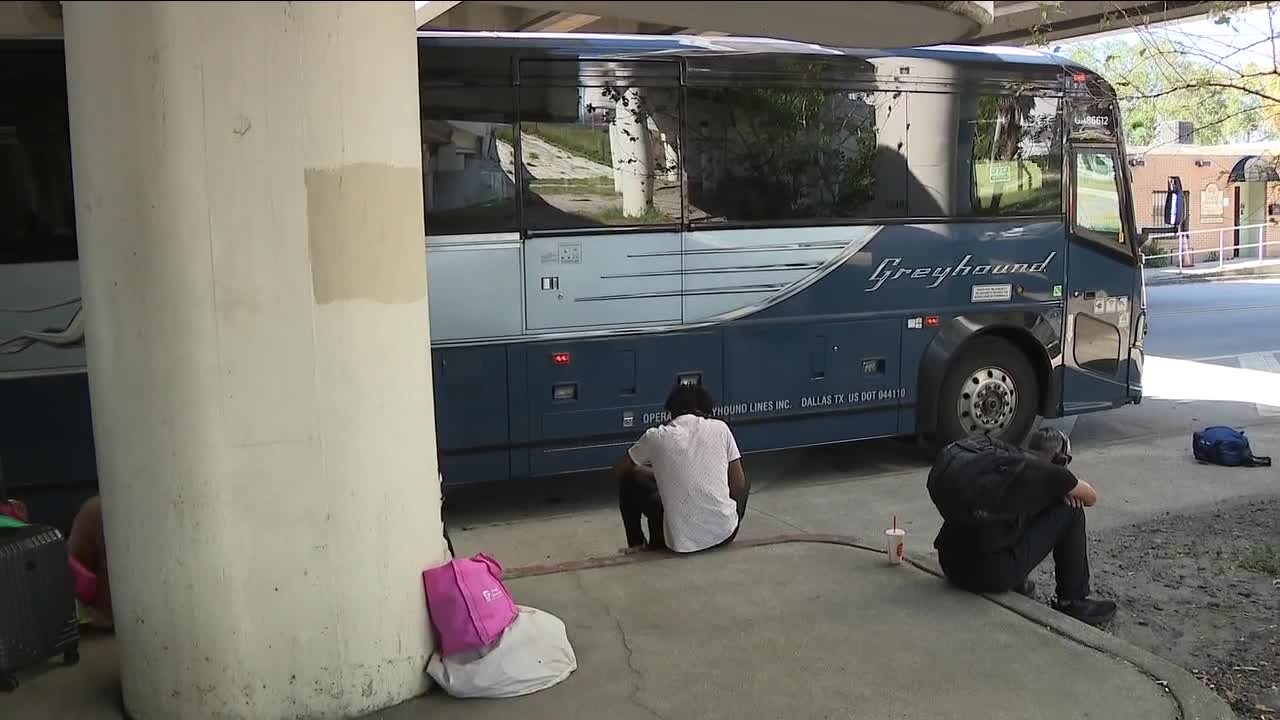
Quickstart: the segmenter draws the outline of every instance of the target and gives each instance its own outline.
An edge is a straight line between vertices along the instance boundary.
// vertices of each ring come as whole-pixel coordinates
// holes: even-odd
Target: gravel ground
[[[1108,630],[1119,637],[1186,668],[1230,703],[1239,717],[1251,720],[1280,720],[1280,497],[1219,506],[1191,515],[1166,514],[1147,523],[1089,535],[1094,595],[1117,600],[1120,610]],[[1053,591],[1051,559],[1033,575],[1043,600]]]

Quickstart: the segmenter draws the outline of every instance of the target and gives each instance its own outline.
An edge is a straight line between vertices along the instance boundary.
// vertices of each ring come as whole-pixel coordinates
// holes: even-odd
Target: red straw
[[[896,531],[896,526],[897,520],[896,513],[893,517],[893,530]]]

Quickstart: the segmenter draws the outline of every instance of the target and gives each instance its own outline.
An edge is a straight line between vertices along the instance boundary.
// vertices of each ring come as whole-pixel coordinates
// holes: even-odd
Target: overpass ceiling
[[[952,42],[972,37],[993,20],[993,2],[847,2],[742,0],[731,3],[654,0],[625,2],[593,0],[505,0],[501,2],[470,0],[453,4],[426,23],[423,29],[527,32],[711,33],[771,37],[823,44],[868,47],[891,47]],[[431,12],[435,1],[419,5],[419,12]]]
[[[1012,44],[1045,43],[1094,34],[1121,31],[1137,25],[1174,21],[1203,15],[1212,10],[1247,2],[1114,0],[1107,2],[1076,0],[1061,2],[997,0],[993,2],[746,2],[724,3],[646,1],[620,2],[444,1],[416,2],[419,27],[435,30],[461,30],[722,35],[729,34],[773,36],[835,45],[876,47],[962,41],[984,44]],[[61,3],[52,0],[0,2],[0,37],[61,37]],[[931,27],[927,34],[919,33],[919,27]],[[987,22],[974,22],[986,12]]]
[[[993,3],[899,2],[739,2],[731,4],[688,2],[540,2],[524,0],[445,2],[418,3],[422,29],[516,32],[684,34],[765,36],[849,47],[889,47],[948,42],[1015,45],[1050,42],[1099,33],[1120,31],[1141,24],[1169,22],[1202,15],[1211,10],[1245,2],[1114,0],[1106,3],[1083,0],[1060,2],[997,0]],[[989,12],[990,22],[974,22]]]
[[[1169,22],[1203,15],[1208,12],[1248,4],[1243,2],[1186,1],[1121,1],[1099,2],[1087,0],[1074,0],[1069,2],[995,1],[995,19],[971,41],[976,43],[1014,45],[1046,43],[1100,33],[1119,32],[1147,25]]]

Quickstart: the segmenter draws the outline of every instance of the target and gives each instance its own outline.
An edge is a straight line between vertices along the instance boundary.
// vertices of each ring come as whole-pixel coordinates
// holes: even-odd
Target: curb
[[[1070,641],[1127,663],[1161,687],[1172,697],[1179,717],[1183,720],[1236,720],[1236,716],[1227,703],[1184,669],[1103,631],[1074,620],[1032,600],[1013,593],[982,595],[985,599]],[[675,553],[657,551],[591,558],[552,564],[538,564],[509,569],[503,575],[508,580],[674,559]],[[730,552],[780,544],[799,543],[832,544],[880,554],[885,551],[859,542],[854,536],[819,534],[789,534],[735,542],[725,547],[707,552]],[[907,558],[908,565],[940,579],[944,577],[935,557],[929,553],[922,558]]]
[[[1197,276],[1175,275],[1168,278],[1148,278],[1145,283],[1148,288],[1153,287],[1197,283],[1233,281],[1245,279],[1272,279],[1280,277],[1280,271],[1269,271],[1252,273],[1240,272]]]
[[[1236,720],[1237,716],[1228,704],[1186,670],[1106,632],[1069,618],[1045,605],[1015,593],[983,595],[990,601],[1059,635],[1098,652],[1117,658],[1131,665],[1165,689],[1172,697],[1183,720]],[[930,555],[923,559],[911,559],[910,563],[922,571],[940,578],[944,577],[935,557]]]

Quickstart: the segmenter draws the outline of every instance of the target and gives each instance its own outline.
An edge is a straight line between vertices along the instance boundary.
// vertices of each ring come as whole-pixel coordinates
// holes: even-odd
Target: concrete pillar
[[[621,135],[619,131],[619,123],[616,121],[609,123],[609,129],[610,155],[613,168],[613,183],[614,193],[620,195],[622,192],[622,179],[623,171],[619,160],[622,156]]]
[[[422,163],[423,161],[423,198],[424,208],[426,212],[430,212],[433,208],[435,175],[437,168],[437,164],[430,152],[428,145],[423,144]]]
[[[91,392],[125,703],[134,718],[338,718],[370,712],[420,694],[431,643],[419,571],[444,559],[429,356],[414,8],[412,2],[255,3],[67,2],[65,25],[72,142]]]
[[[458,146],[451,142],[438,148],[435,159],[435,170],[442,173],[455,173],[463,171],[465,167],[463,155],[459,151]]]
[[[908,147],[907,160],[909,170],[906,213],[911,216],[950,215],[956,212],[957,195],[961,202],[968,203],[968,194],[955,192],[958,187],[968,187],[969,181],[964,170],[972,165],[968,155],[958,159],[956,148],[958,117],[976,117],[976,110],[966,111],[961,107],[977,106],[976,93],[966,91],[954,94],[913,93],[908,96]]]
[[[873,216],[890,217],[903,217],[906,213],[906,201],[908,177],[906,151],[908,131],[907,112],[907,95],[896,91],[878,91],[869,94],[867,100],[873,107],[868,110],[874,113],[874,127],[876,132],[877,146],[874,167],[875,191],[872,208]]]
[[[652,207],[653,195],[653,149],[641,88],[628,88],[616,102],[617,148],[612,154],[615,167],[615,183],[620,186],[624,216],[631,217],[643,216]]]
[[[663,171],[663,178],[669,182],[679,182],[679,159],[675,147],[666,133],[660,128],[653,129],[661,148],[660,159],[660,166]]]

